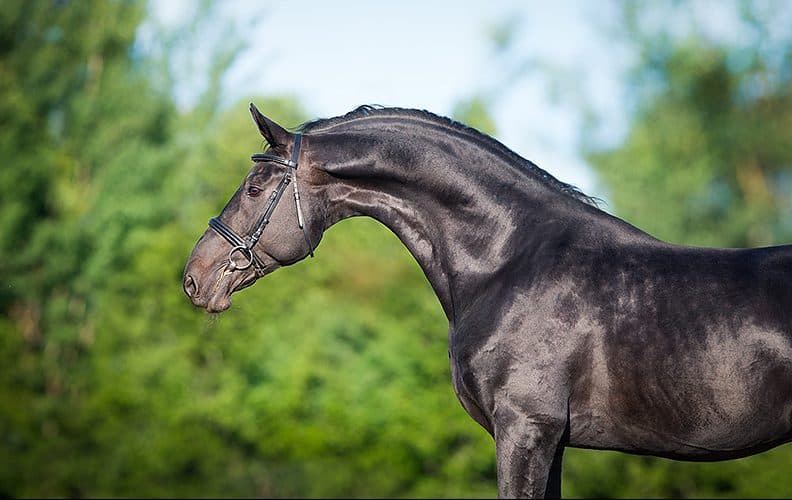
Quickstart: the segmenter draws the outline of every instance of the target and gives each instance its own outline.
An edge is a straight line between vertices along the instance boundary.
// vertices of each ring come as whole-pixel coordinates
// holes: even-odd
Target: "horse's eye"
[[[262,190],[256,186],[249,186],[247,190],[247,194],[250,196],[255,197],[261,194]]]

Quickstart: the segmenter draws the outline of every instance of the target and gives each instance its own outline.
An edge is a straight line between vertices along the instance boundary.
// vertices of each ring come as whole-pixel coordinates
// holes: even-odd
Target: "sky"
[[[616,15],[612,2],[557,0],[551,2],[505,0],[471,1],[428,0],[375,1],[277,1],[227,0],[216,3],[214,15],[236,25],[233,35],[244,40],[246,47],[233,62],[223,86],[227,103],[263,95],[293,95],[314,118],[341,115],[364,103],[422,109],[450,117],[456,103],[477,95],[485,95],[497,127],[495,138],[563,181],[576,185],[588,194],[608,200],[579,151],[582,116],[579,103],[581,93],[603,120],[601,141],[615,145],[625,135],[629,121],[624,100],[623,75],[631,62],[631,55],[609,39],[607,26],[613,23]],[[151,16],[164,26],[175,25],[190,17],[200,3],[194,0],[151,0]],[[515,22],[517,35],[507,51],[496,51],[492,33],[498,26]],[[189,74],[182,78],[176,95],[188,106],[201,84]],[[712,2],[702,0],[699,6],[708,10],[705,16],[726,32],[733,25]],[[197,68],[219,38],[206,33],[204,47],[196,47],[186,55]]]

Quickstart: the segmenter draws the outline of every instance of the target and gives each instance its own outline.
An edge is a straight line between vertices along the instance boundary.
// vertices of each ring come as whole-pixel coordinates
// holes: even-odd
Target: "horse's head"
[[[300,134],[292,134],[264,116],[251,104],[250,110],[257,127],[271,148],[264,154],[252,155],[254,165],[219,216],[210,221],[210,226],[197,243],[186,265],[183,278],[184,291],[194,304],[211,312],[221,312],[230,306],[232,293],[253,284],[256,280],[282,266],[292,264],[310,255],[321,237],[325,225],[319,219],[320,214],[318,198],[309,188],[311,174]]]

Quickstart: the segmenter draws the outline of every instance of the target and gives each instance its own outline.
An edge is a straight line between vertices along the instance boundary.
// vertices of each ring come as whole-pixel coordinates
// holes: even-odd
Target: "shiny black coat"
[[[454,388],[463,407],[495,438],[500,496],[560,496],[561,460],[565,446],[615,450],[687,460],[724,460],[759,452],[792,439],[792,246],[751,249],[688,248],[662,242],[593,206],[590,199],[484,135],[445,119],[420,111],[361,109],[343,117],[311,123],[305,127],[302,179],[312,241],[319,241],[325,229],[348,216],[373,216],[395,232],[423,268],[449,320],[449,353]],[[254,111],[260,131],[283,157],[290,153],[290,134]],[[293,231],[284,226],[267,245],[274,256]],[[197,246],[188,269],[202,255]],[[263,174],[254,167],[246,182]],[[225,244],[206,233],[215,246]],[[237,213],[232,199],[229,220]],[[287,207],[281,219],[292,217]]]

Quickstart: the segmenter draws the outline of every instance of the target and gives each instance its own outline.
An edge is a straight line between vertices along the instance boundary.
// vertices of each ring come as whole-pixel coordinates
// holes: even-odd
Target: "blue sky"
[[[604,138],[614,143],[621,138],[628,126],[621,79],[632,55],[608,38],[607,26],[616,20],[612,2],[559,0],[548,2],[506,0],[474,1],[422,0],[382,1],[277,1],[228,0],[217,3],[217,15],[238,25],[236,35],[244,39],[248,47],[237,57],[225,81],[224,91],[227,102],[259,95],[294,94],[311,114],[321,118],[342,114],[364,103],[425,109],[443,115],[450,115],[455,103],[480,93],[489,97],[501,142],[565,182],[573,183],[589,194],[606,198],[577,148],[582,117],[578,103],[580,90],[603,119]],[[166,26],[184,22],[196,8],[196,0],[152,0],[152,16]],[[494,27],[511,20],[519,21],[518,35],[508,52],[495,52],[491,34]],[[712,1],[703,0],[696,5],[715,26],[727,33],[734,25]],[[509,77],[528,60],[554,71],[528,71],[512,81]],[[199,82],[183,77],[180,94],[188,101]],[[190,54],[199,68],[201,55],[210,51],[198,47]],[[657,22],[671,24],[667,18]]]
[[[192,36],[196,47],[187,47],[188,54],[180,54],[176,92],[186,103],[201,90],[200,58],[219,38],[210,28],[231,23],[246,46],[230,68],[223,88],[226,102],[266,95],[294,95],[313,117],[338,116],[362,104],[418,108],[449,116],[456,102],[478,94],[487,95],[497,127],[496,139],[563,181],[574,184],[587,193],[608,200],[580,153],[578,144],[582,121],[580,101],[584,101],[600,116],[599,138],[610,144],[618,143],[627,130],[628,120],[623,75],[635,56],[609,34],[618,18],[615,3],[602,0],[486,0],[318,1],[218,0],[212,21]],[[649,2],[638,6],[653,9],[648,28],[664,28],[678,35],[695,30],[711,38],[734,42],[750,36],[737,21],[737,0],[700,0],[681,4],[695,15],[680,18]],[[183,25],[197,9],[199,0],[151,0],[151,16],[164,26]],[[792,9],[782,9],[770,0],[756,0],[753,5],[769,13],[767,30],[776,37],[787,37]],[[495,26],[515,21],[517,37],[507,52],[495,52],[491,34]]]
[[[456,102],[480,93],[491,95],[498,140],[561,179],[597,195],[593,175],[577,153],[576,142],[581,118],[574,103],[553,99],[545,78],[530,73],[505,89],[503,83],[522,61],[537,58],[559,67],[580,68],[605,109],[619,99],[618,73],[623,65],[603,50],[603,37],[592,17],[603,17],[599,3],[582,4],[570,1],[536,2],[501,0],[484,2],[409,0],[396,2],[362,1],[325,2],[310,0],[285,2],[236,0],[219,2],[219,15],[237,22],[248,47],[233,64],[225,84],[226,99],[235,100],[249,96],[277,94],[295,95],[309,112],[319,118],[342,114],[364,103],[425,109],[441,115],[450,115]],[[153,0],[152,15],[166,25],[181,22],[195,9],[196,2],[188,0]],[[491,29],[511,19],[520,19],[520,35],[509,53],[496,54],[491,39]]]

